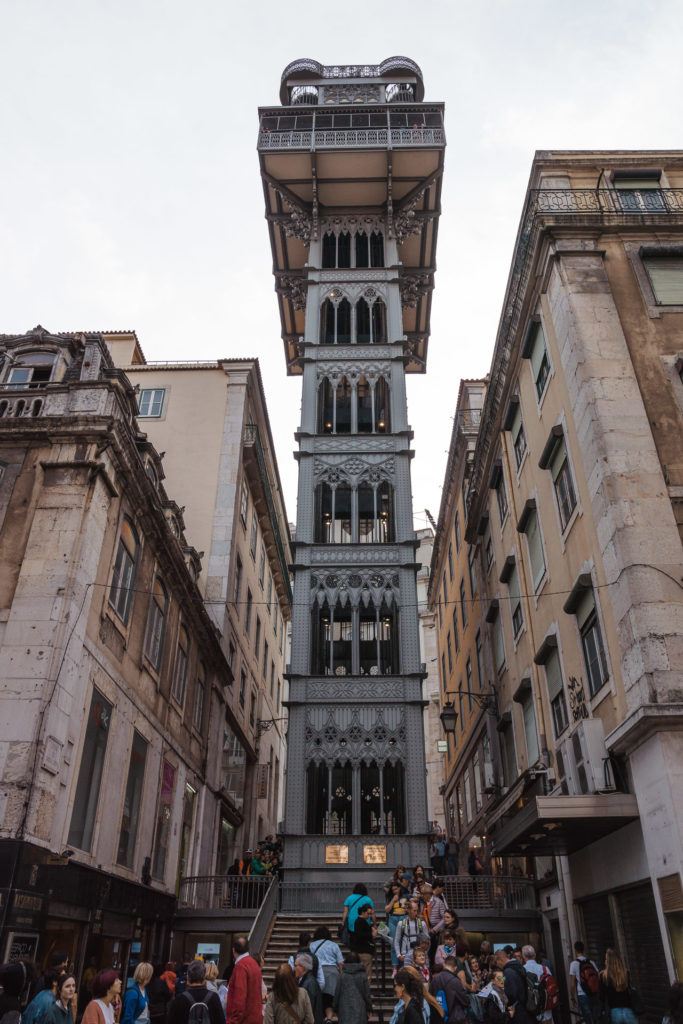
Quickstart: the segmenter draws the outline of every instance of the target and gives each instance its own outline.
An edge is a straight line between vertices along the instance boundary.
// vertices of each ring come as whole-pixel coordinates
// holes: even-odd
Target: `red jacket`
[[[237,962],[230,978],[227,1001],[226,1012],[227,1024],[262,1024],[263,1018],[262,987],[262,975],[261,968],[253,957],[246,955]]]

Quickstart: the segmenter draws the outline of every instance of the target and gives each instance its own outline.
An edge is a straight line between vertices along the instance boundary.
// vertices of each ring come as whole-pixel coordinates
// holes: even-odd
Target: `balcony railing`
[[[639,215],[683,213],[683,189],[601,189],[539,189],[530,191],[527,217],[533,217],[539,214],[606,214]]]
[[[179,908],[218,910],[258,910],[267,894],[272,878],[265,876],[252,877],[218,875],[186,877],[181,879],[178,898]]]
[[[277,516],[268,473],[265,456],[261,442],[258,427],[254,424],[247,424],[245,428],[244,441],[245,446],[253,447],[255,451],[259,472],[274,536],[284,585],[291,603],[292,597],[290,579],[287,559]]]
[[[457,911],[466,910],[494,910],[498,911],[535,909],[536,905],[536,893],[533,881],[527,879],[510,876],[496,876],[482,875],[474,877],[467,875],[453,875],[444,877],[446,900],[449,906]]]
[[[388,128],[342,129],[307,131],[261,131],[258,137],[258,149],[266,151],[271,150],[304,150],[372,148],[401,148],[445,146],[446,141],[444,128]]]

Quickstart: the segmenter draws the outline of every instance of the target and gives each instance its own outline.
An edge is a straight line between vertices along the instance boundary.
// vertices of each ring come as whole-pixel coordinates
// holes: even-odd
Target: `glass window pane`
[[[90,853],[111,719],[112,706],[97,690],[93,690],[88,718],[68,839],[68,844]]]
[[[136,839],[140,815],[146,759],[148,744],[138,732],[134,731],[124,802],[119,841],[117,863],[132,869],[134,858]]]
[[[162,775],[158,806],[154,847],[152,862],[152,876],[159,880],[164,880],[168,848],[171,832],[173,799],[175,787],[176,773],[176,768],[164,759],[162,763]]]

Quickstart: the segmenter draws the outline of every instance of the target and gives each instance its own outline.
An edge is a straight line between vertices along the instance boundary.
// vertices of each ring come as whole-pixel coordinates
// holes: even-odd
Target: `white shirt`
[[[104,1018],[105,1024],[115,1024],[115,1017],[114,1008],[112,1003],[107,1004],[102,999],[96,999],[95,1001],[102,1013]]]
[[[524,965],[527,972],[535,975],[540,981],[546,970],[548,974],[552,973],[546,968],[545,968],[535,960],[527,960]],[[548,1021],[553,1019],[552,1010],[545,1010],[537,1019],[541,1021]]]
[[[581,962],[589,960],[585,956],[574,960],[570,966],[570,976],[576,978],[577,988],[577,995],[583,996],[588,995],[583,988],[580,981],[580,970]],[[597,971],[597,968],[593,961],[589,961],[595,968]]]

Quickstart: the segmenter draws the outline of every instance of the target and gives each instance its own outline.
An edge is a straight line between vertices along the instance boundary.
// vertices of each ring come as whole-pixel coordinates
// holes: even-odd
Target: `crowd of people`
[[[282,837],[269,835],[254,848],[245,850],[241,857],[236,857],[226,873],[231,876],[247,876],[252,877],[281,876],[282,870]]]
[[[288,961],[276,967],[271,992],[264,985],[261,958],[250,953],[247,937],[237,935],[232,942],[232,960],[220,973],[217,964],[196,959],[186,965],[138,963],[124,991],[120,974],[115,969],[98,970],[89,963],[78,986],[65,953],[54,954],[46,971],[36,977],[31,965],[21,961],[0,965],[0,1024],[172,1024],[366,1024],[373,1011],[372,984],[376,954],[384,943],[390,948],[395,1003],[389,1024],[510,1024],[559,1024],[562,1009],[570,1010],[585,1024],[636,1024],[646,1010],[618,952],[608,948],[602,967],[586,956],[584,945],[577,941],[569,970],[571,1007],[560,1007],[560,991],[551,962],[531,945],[495,947],[483,940],[475,951],[455,911],[448,906],[441,878],[428,879],[420,864],[409,871],[400,865],[385,885],[385,906],[377,908],[364,883],[358,883],[343,902],[337,936],[323,923],[312,933],[303,931]],[[662,1024],[683,1024],[683,983],[675,982],[670,993],[669,1013]],[[260,849],[259,858],[276,856],[276,851]],[[380,923],[375,915],[383,909],[385,917]]]

